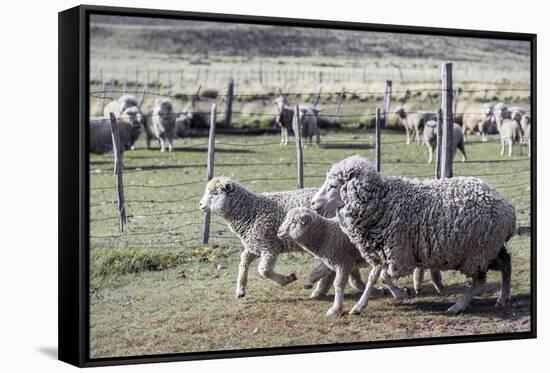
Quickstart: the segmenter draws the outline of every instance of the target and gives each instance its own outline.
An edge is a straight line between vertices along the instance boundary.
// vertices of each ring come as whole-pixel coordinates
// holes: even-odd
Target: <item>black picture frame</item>
[[[536,242],[537,223],[536,204],[537,187],[536,178],[537,131],[535,125],[532,133],[531,182],[531,289],[531,332],[526,332],[468,336],[429,338],[320,345],[249,349],[243,350],[218,351],[93,359],[89,358],[89,288],[88,283],[89,247],[89,181],[88,148],[86,125],[89,115],[89,16],[95,14],[246,23],[355,30],[382,31],[386,32],[517,40],[529,41],[531,45],[531,107],[532,119],[536,123],[537,104],[536,67],[537,39],[536,34],[436,28],[283,18],[204,13],[148,9],[110,7],[82,5],[59,13],[59,236],[59,300],[59,360],[81,367],[227,358],[381,348],[536,338],[537,325]]]

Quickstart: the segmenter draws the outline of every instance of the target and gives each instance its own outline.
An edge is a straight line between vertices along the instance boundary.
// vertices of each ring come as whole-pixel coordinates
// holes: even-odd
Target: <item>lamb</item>
[[[132,106],[124,110],[119,116],[117,121],[121,148],[121,152],[132,148],[142,131],[142,115],[137,107]],[[100,118],[90,118],[89,141],[89,151],[98,154],[103,154],[108,152],[112,152],[113,147],[112,143],[111,126],[110,118]]]
[[[300,106],[300,121],[303,131],[304,142],[304,146],[308,145],[306,144],[312,145],[312,139],[315,134],[316,137],[316,143],[319,145],[321,141],[321,134],[319,129],[318,124],[317,116],[322,109],[318,109],[313,107]]]
[[[480,135],[482,142],[488,142],[488,134],[490,130],[491,124],[493,120],[493,109],[491,105],[486,103],[481,108],[481,112],[478,106],[471,107],[467,109],[463,115],[463,123],[462,130],[464,141],[466,143],[468,133],[472,133],[478,131]]]
[[[508,148],[508,156],[511,156],[513,151],[512,147],[514,143],[518,143],[520,148],[520,154],[523,155],[523,144],[521,140],[522,136],[521,133],[521,129],[519,123],[515,120],[508,118],[510,116],[508,110],[504,108],[499,111],[498,115],[495,112],[495,119],[500,135],[501,140],[501,144],[500,155],[503,156],[505,152],[506,148]]]
[[[401,124],[405,127],[406,135],[406,143],[410,145],[411,139],[411,134],[414,135],[416,144],[419,145],[420,143],[420,133],[423,129],[425,124],[428,120],[437,120],[437,116],[436,113],[424,112],[425,111],[414,113],[407,113],[404,108],[400,106],[395,110],[395,114],[398,118]]]
[[[472,298],[479,292],[485,282],[487,269],[501,271],[501,290],[495,305],[504,306],[511,298],[511,260],[504,244],[515,234],[516,220],[515,209],[511,202],[499,194],[493,187],[476,178],[464,177],[424,180],[382,176],[368,160],[356,155],[347,158],[333,165],[328,172],[324,183],[312,199],[311,206],[314,210],[336,210],[340,226],[366,260],[376,264],[371,271],[365,291],[350,313],[359,315],[367,304],[375,281],[380,276],[382,280],[395,279],[412,273],[416,266],[440,270],[458,270],[473,280],[472,285],[454,305],[448,309],[448,313],[459,313],[465,311]]]
[[[530,132],[531,124],[531,120],[529,115],[524,114],[521,118],[520,123],[521,128],[522,132],[522,143],[528,147],[528,156],[531,157],[531,140],[530,142],[531,137]]]
[[[337,221],[333,219],[329,219],[317,214],[311,209],[304,207],[297,207],[288,211],[285,219],[279,228],[277,236],[282,240],[288,240],[293,242],[322,261],[330,269],[336,272],[334,282],[335,294],[333,306],[327,312],[328,316],[341,316],[343,309],[344,290],[351,274],[359,268],[367,264],[346,235],[342,232]]]
[[[153,138],[158,139],[160,146],[160,151],[164,152],[167,143],[169,153],[173,151],[173,140],[175,136],[176,125],[175,120],[175,116],[172,103],[170,99],[160,98],[155,101],[153,109],[149,111],[146,118],[147,149],[150,149],[150,143]]]
[[[118,100],[114,100],[108,103],[105,107],[103,113],[104,117],[108,118],[111,111],[117,117],[127,109],[133,107],[139,108],[139,103],[138,99],[134,96],[129,94],[123,94]]]
[[[428,163],[432,163],[433,154],[436,148],[437,144],[437,121],[428,121],[424,127],[423,136],[424,142],[428,149]],[[465,148],[465,144],[463,132],[461,126],[454,122],[453,127],[453,140],[452,155],[451,157],[453,160],[456,153],[457,147],[463,153],[462,160],[464,163],[467,158]]]
[[[221,216],[227,223],[229,228],[242,242],[244,249],[241,254],[236,290],[236,297],[240,298],[245,296],[249,268],[253,260],[260,258],[258,270],[262,277],[270,279],[281,286],[285,286],[297,280],[295,274],[283,275],[276,272],[274,268],[279,254],[293,252],[303,252],[302,248],[295,244],[277,237],[278,228],[284,220],[288,210],[295,207],[308,205],[316,190],[312,188],[281,192],[256,194],[246,189],[237,182],[225,177],[216,177],[207,183],[204,195],[199,203],[199,207],[203,212],[210,211]],[[327,281],[320,281],[312,294],[312,298],[324,295],[328,290],[325,285]],[[364,290],[364,283],[359,288]],[[359,275],[357,270],[355,278]]]

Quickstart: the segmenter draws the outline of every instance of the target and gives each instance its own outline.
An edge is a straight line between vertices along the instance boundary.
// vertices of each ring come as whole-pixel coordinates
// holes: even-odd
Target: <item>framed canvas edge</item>
[[[448,36],[521,40],[531,42],[531,110],[534,123],[536,123],[536,40],[537,34],[478,30],[469,30],[416,26],[409,26],[258,16],[149,9],[81,5],[59,13],[59,150],[59,243],[58,247],[59,279],[58,318],[59,360],[81,367],[87,367],[149,363],[277,355],[386,348],[526,339],[537,338],[536,288],[536,178],[537,130],[535,125],[532,132],[531,184],[531,330],[527,332],[478,335],[332,344],[199,352],[103,358],[89,358],[89,340],[89,197],[88,193],[89,173],[86,125],[89,109],[87,99],[89,91],[89,47],[88,18],[90,14],[156,17],[278,25],[421,34]],[[72,73],[79,79],[72,84],[64,79],[69,53],[66,46],[77,49],[77,71]],[[78,35],[61,35],[62,22],[77,22]],[[63,155],[74,149],[74,144],[78,144],[78,157],[63,159]],[[67,220],[71,209],[77,208],[78,219]],[[74,170],[70,168],[77,166],[78,189],[74,189]],[[70,100],[75,107],[67,107],[67,97],[71,90],[74,95]],[[78,122],[77,132],[67,131],[68,126]],[[78,243],[77,255],[73,255],[75,248],[66,242]],[[67,345],[68,340],[79,343],[77,347]],[[66,321],[75,329],[63,327]],[[65,283],[67,279],[76,280],[76,283]],[[78,267],[78,274],[73,272]]]

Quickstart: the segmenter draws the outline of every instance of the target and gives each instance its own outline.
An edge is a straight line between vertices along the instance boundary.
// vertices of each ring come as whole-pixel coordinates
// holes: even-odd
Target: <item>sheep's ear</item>
[[[311,220],[311,216],[309,214],[305,213],[300,213],[297,218],[299,222],[303,225],[305,225],[309,224]]]
[[[228,193],[232,192],[234,190],[234,186],[232,182],[231,181],[227,181],[223,184],[222,189],[222,190]]]

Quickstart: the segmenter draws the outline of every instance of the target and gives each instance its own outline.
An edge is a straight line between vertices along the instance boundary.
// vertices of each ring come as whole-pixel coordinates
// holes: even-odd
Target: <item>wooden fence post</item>
[[[383,104],[383,110],[382,117],[383,127],[387,129],[388,123],[388,116],[390,108],[391,97],[392,91],[392,81],[387,79],[386,83],[386,87]]]
[[[156,83],[157,89],[157,93],[160,93],[161,91],[161,72],[159,68],[157,71]]]
[[[345,87],[343,87],[338,99],[337,105],[331,122],[336,123],[340,114],[342,104],[345,97]]]
[[[230,78],[229,81],[227,91],[225,98],[225,111],[224,126],[227,127],[231,127],[232,110],[233,92],[234,86],[234,82],[233,78]]]
[[[127,86],[128,88],[128,74],[127,70],[125,70],[123,79],[123,93],[126,94],[128,93]]]
[[[437,138],[436,139],[437,143],[436,152],[436,160],[435,175],[436,179],[440,179],[441,177],[441,158],[442,140],[443,132],[442,127],[443,119],[443,114],[441,108],[439,108],[437,114],[437,125],[436,134]]]
[[[184,73],[183,69],[180,69],[180,88],[183,88],[184,86]]]
[[[114,101],[115,99],[115,80],[112,76],[111,78],[110,85],[110,100]]]
[[[139,99],[138,103],[138,107],[141,108],[143,104],[147,94],[148,88],[147,82],[146,84],[145,82],[143,89],[143,91]]]
[[[320,100],[320,99],[322,92],[322,84],[321,86],[320,84],[318,93],[313,104],[313,108],[316,109],[317,106]]]
[[[138,94],[139,80],[139,70],[137,67],[135,71],[135,75],[134,90],[136,95]]]
[[[171,69],[167,70],[167,92],[168,96],[171,96],[172,94],[172,82]]]
[[[453,173],[452,167],[453,165],[452,153],[453,135],[453,122],[452,101],[453,97],[452,82],[452,63],[444,63],[441,70],[442,92],[442,110],[443,114],[442,118],[443,126],[441,148],[442,146],[441,157],[441,165],[442,167],[441,176],[447,178],[452,177]]]
[[[292,125],[295,136],[296,147],[297,155],[297,173],[298,187],[303,190],[304,186],[303,163],[303,149],[301,135],[300,112],[299,105],[296,105],[295,108]]]
[[[259,64],[259,81],[260,85],[263,85],[262,67],[262,62],[260,59]]]
[[[199,95],[202,87],[200,84],[195,94],[192,95],[191,103],[191,107],[194,111],[196,106],[196,101],[200,100],[199,99]]]
[[[211,121],[210,126],[208,147],[207,170],[207,182],[213,178],[214,172],[215,148],[216,117],[216,104],[214,103],[211,110]],[[205,216],[203,236],[203,245],[208,244],[209,240],[211,214],[209,210]]]
[[[124,231],[124,226],[126,223],[126,213],[124,193],[123,186],[123,165],[121,155],[121,149],[120,140],[117,122],[115,115],[111,112],[110,114],[111,130],[113,148],[114,166],[115,181],[118,197],[119,228],[120,232],[123,233]]]
[[[102,72],[100,72],[101,79],[100,84],[99,103],[100,112],[100,116],[103,116],[105,97],[105,80],[104,80]]]
[[[460,94],[461,94],[462,90],[461,88],[456,88],[455,93],[453,97],[453,112],[456,116],[458,102]]]
[[[381,125],[380,108],[376,109],[375,131],[375,159],[376,169],[379,173],[381,170]]]

